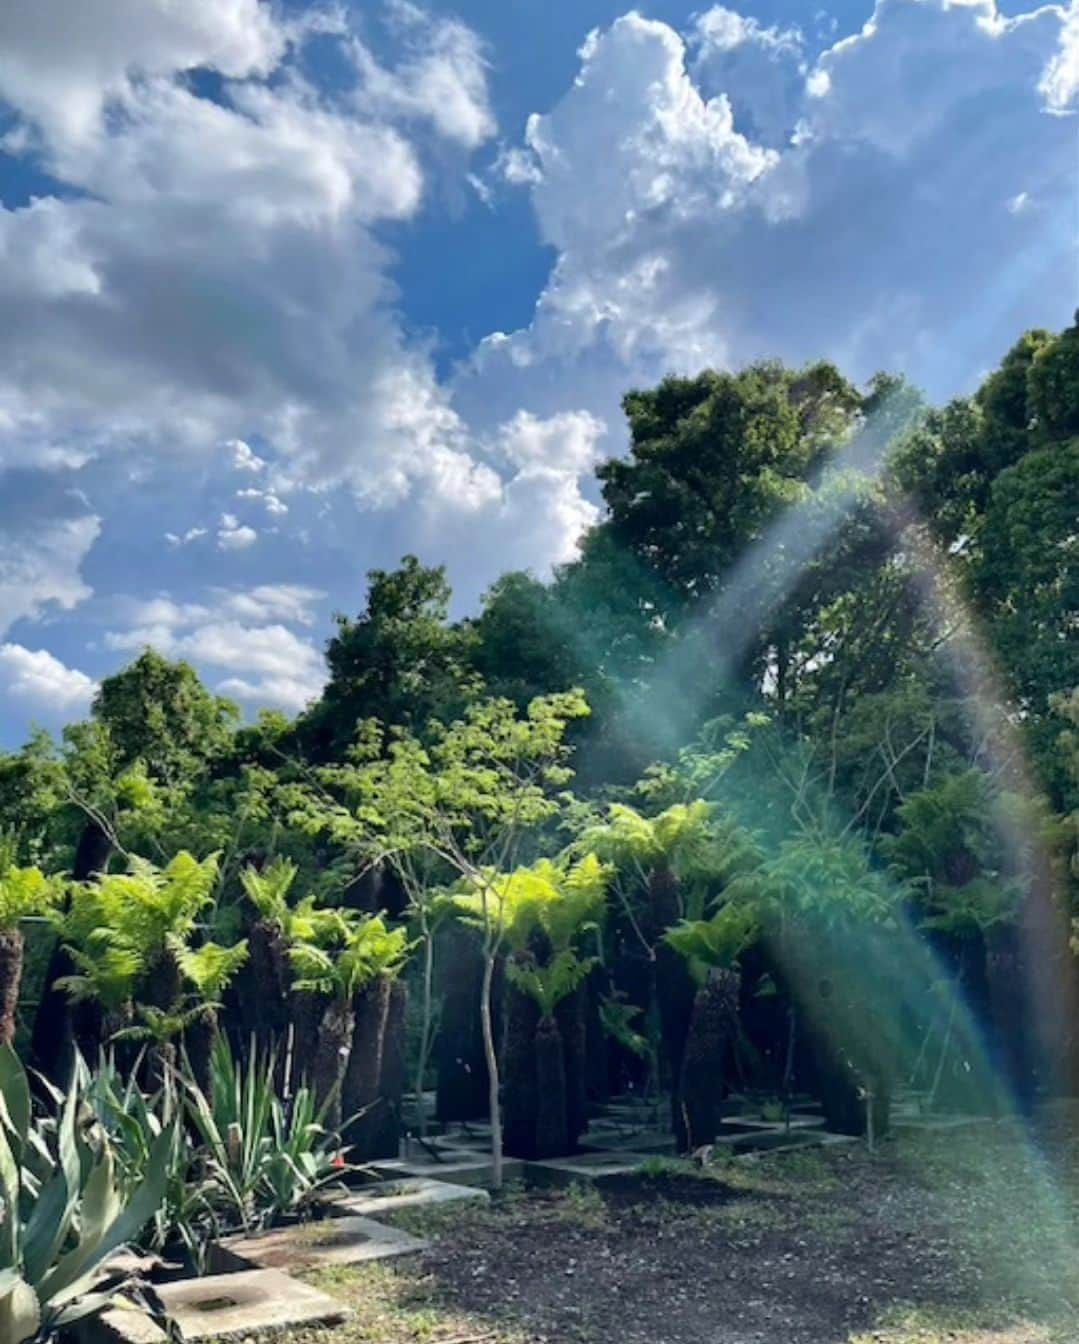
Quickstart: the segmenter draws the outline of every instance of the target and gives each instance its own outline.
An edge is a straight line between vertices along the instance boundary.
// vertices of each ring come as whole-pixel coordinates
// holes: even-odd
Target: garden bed
[[[923,1136],[891,1142],[873,1158],[860,1145],[740,1159],[697,1176],[678,1169],[567,1191],[511,1191],[488,1204],[401,1212],[399,1223],[432,1243],[425,1252],[391,1264],[319,1271],[310,1280],[354,1309],[354,1319],[337,1328],[301,1336],[305,1344],[448,1344],[451,1340],[493,1344],[820,1344],[1074,1344],[1079,1295],[1079,1257],[1072,1222],[1079,1207],[1079,1160],[1074,1133],[1062,1127],[1039,1155],[1019,1130],[994,1124],[975,1135]],[[1039,1186],[1045,1156],[1052,1163],[1053,1187]]]

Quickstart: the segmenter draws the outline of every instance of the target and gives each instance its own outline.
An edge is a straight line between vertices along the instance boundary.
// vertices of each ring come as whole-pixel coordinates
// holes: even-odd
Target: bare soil
[[[650,1163],[647,1175],[559,1193],[510,1192],[492,1204],[399,1213],[396,1222],[432,1239],[428,1252],[392,1264],[320,1274],[321,1285],[348,1298],[358,1311],[354,1323],[323,1335],[327,1344],[601,1344],[939,1344],[1079,1344],[1079,1150],[1073,1116],[1033,1135],[1018,1125],[995,1123],[964,1132],[892,1142],[874,1156],[859,1147],[769,1155],[698,1174],[688,1167]]]

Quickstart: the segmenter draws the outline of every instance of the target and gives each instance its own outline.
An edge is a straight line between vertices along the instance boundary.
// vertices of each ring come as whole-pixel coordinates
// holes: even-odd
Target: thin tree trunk
[[[0,930],[0,1045],[10,1045],[14,1040],[24,955],[24,942],[21,930],[17,926]]]
[[[491,1132],[492,1154],[492,1189],[501,1190],[503,1182],[502,1130],[499,1089],[500,1085],[497,1055],[495,1044],[492,1004],[492,989],[495,961],[495,952],[493,948],[484,948],[484,968],[481,993],[481,1018],[485,1058],[488,1072],[488,1101]]]
[[[416,1132],[423,1138],[427,1133],[427,1118],[424,1100],[424,1086],[431,1049],[431,1033],[433,1006],[434,942],[424,914],[421,915],[424,940],[424,957],[420,1040],[414,1082],[414,1096],[416,1112]]]

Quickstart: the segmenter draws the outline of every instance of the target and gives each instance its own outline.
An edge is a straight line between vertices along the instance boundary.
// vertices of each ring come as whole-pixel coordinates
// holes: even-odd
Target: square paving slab
[[[166,1283],[156,1289],[187,1344],[216,1337],[245,1339],[298,1326],[336,1323],[348,1318],[349,1310],[336,1299],[276,1269],[261,1269]],[[140,1312],[116,1307],[86,1325],[79,1338],[87,1344],[155,1344],[166,1339],[165,1334]]]
[[[263,1268],[299,1271],[330,1265],[345,1265],[390,1258],[423,1250],[427,1243],[399,1229],[387,1227],[367,1217],[351,1215],[275,1229],[253,1235],[227,1238],[210,1249],[210,1264],[213,1269],[224,1272],[255,1266]]]
[[[527,1180],[530,1185],[559,1187],[581,1182],[598,1182],[614,1177],[635,1173],[642,1162],[647,1160],[648,1155],[643,1153],[619,1151],[586,1153],[555,1159],[527,1163]]]
[[[629,1131],[614,1134],[606,1133],[587,1136],[582,1145],[588,1149],[616,1152],[620,1151],[627,1152],[651,1154],[674,1154],[676,1145],[673,1134],[647,1130]]]
[[[462,1201],[489,1202],[489,1193],[482,1188],[422,1177],[412,1177],[399,1180],[384,1181],[379,1184],[357,1190],[338,1201],[337,1207],[352,1214],[377,1216],[381,1213],[402,1208],[416,1207]]]
[[[490,1157],[481,1154],[464,1152],[449,1155],[441,1162],[428,1158],[400,1159],[371,1164],[377,1174],[392,1179],[407,1177],[421,1177],[458,1184],[486,1187],[492,1186],[492,1171]],[[506,1158],[503,1163],[503,1183],[523,1179],[526,1164],[518,1159]]]

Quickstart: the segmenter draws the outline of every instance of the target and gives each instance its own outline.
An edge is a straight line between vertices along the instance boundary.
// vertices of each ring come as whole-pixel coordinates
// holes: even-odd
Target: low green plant
[[[338,1132],[324,1127],[324,1110],[316,1107],[310,1088],[300,1087],[287,1099],[279,1095],[276,1084],[277,1059],[274,1051],[261,1051],[253,1044],[247,1061],[235,1059],[225,1037],[220,1037],[212,1050],[210,1091],[206,1091],[186,1072],[183,1077],[187,1111],[201,1144],[199,1171],[206,1183],[207,1196],[224,1221],[250,1231],[264,1226],[281,1216],[305,1213],[347,1169]]]
[[[137,1085],[138,1065],[125,1077],[117,1067],[113,1054],[103,1054],[93,1071],[77,1056],[76,1069],[83,1071],[85,1101],[107,1134],[114,1152],[119,1180],[125,1190],[134,1190],[145,1177],[156,1140],[166,1130],[173,1136],[167,1154],[165,1191],[159,1207],[138,1241],[142,1250],[171,1251],[178,1243],[186,1250],[199,1273],[205,1268],[207,1248],[218,1232],[220,1222],[212,1200],[213,1191],[197,1173],[198,1153],[190,1127],[183,1123],[184,1101],[182,1087],[175,1074],[168,1074],[160,1088],[148,1095]]]
[[[175,1138],[175,1123],[163,1129],[151,1145],[143,1177],[131,1191],[125,1191],[107,1132],[95,1122],[85,1123],[85,1078],[77,1072],[56,1117],[34,1117],[26,1073],[10,1045],[0,1045],[0,1337],[7,1344],[45,1344],[76,1322],[101,1311],[128,1280],[127,1274],[107,1274],[107,1262],[120,1248],[136,1240],[158,1210],[165,1192],[170,1150]]]

